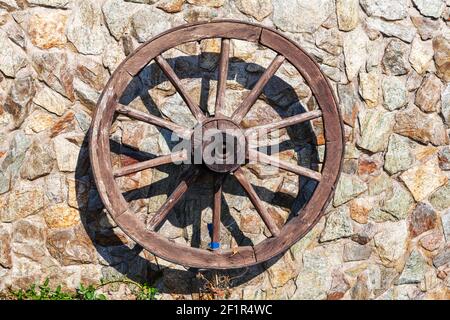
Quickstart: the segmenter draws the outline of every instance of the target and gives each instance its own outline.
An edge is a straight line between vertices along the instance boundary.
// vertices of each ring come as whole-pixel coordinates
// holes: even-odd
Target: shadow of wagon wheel
[[[105,266],[104,276],[111,274],[111,266],[117,273],[139,282],[148,282],[158,286],[160,292],[174,294],[189,294],[198,292],[204,281],[195,276],[200,272],[207,279],[217,274],[226,276],[232,279],[229,286],[236,287],[258,276],[278,260],[281,254],[265,263],[246,268],[230,270],[205,270],[162,267],[152,254],[145,252],[141,246],[129,240],[108,217],[96,189],[90,166],[88,150],[88,134],[86,136],[78,158],[75,176],[76,180],[76,191],[83,225],[99,254],[100,263]],[[120,101],[123,105],[127,105],[135,99],[140,98],[150,113],[162,117],[148,90],[168,80],[163,76],[155,64],[150,64],[132,79]],[[306,111],[300,102],[295,89],[281,78],[274,76],[266,86],[263,92],[264,99],[282,118],[287,116],[287,106],[290,106],[290,117],[293,109],[298,114]],[[205,58],[205,54],[195,56],[185,56],[167,59],[181,79],[192,78],[201,78],[200,106],[203,111],[207,110],[210,81],[217,81],[217,74],[214,70],[209,72],[198,68],[199,62]],[[317,141],[309,121],[295,126],[288,129],[288,135],[296,144],[282,143],[278,147],[280,151],[294,148],[300,160],[307,154],[308,162],[300,165],[311,167],[318,163]],[[181,170],[173,168],[174,164],[159,166],[158,171],[166,173],[167,177],[149,185],[122,193],[127,201],[149,198],[158,195],[170,195],[178,180]],[[311,196],[316,185],[315,181],[309,178],[299,177],[299,192],[297,197],[272,191],[262,186],[253,186],[262,199],[269,194],[272,203],[276,205],[291,204],[291,215],[299,211]],[[228,80],[233,80],[246,89],[251,89],[257,79],[265,69],[259,65],[234,58],[230,60],[231,67],[228,76]],[[199,224],[200,214],[196,217],[183,215],[186,201],[182,200],[175,207],[167,219],[176,227],[183,228],[192,225],[191,246],[198,247],[200,241]],[[222,222],[238,244],[252,245],[252,241],[241,231],[231,215],[227,203],[223,198]],[[156,156],[111,139],[111,151],[139,161],[145,161]],[[187,199],[195,199],[197,192],[203,192],[204,183],[197,184],[185,195]],[[245,195],[244,191],[231,188],[225,182],[224,192],[240,196]],[[195,206],[199,213],[209,205],[199,201]],[[162,129],[158,129],[170,147],[169,135]],[[207,53],[209,59],[218,59],[218,54]],[[256,73],[247,73],[251,70],[260,70]],[[159,75],[155,80],[154,75]]]

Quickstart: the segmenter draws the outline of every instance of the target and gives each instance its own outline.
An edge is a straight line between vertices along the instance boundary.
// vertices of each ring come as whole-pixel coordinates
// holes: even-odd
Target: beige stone
[[[50,10],[46,10],[48,11],[36,13],[30,16],[28,27],[28,33],[31,39],[32,43],[36,46],[44,49],[48,49],[54,47],[63,47],[67,41],[65,34],[68,16],[66,12]]]
[[[43,215],[46,222],[49,228],[65,228],[73,226],[78,225],[80,221],[80,214],[78,210],[70,207],[65,204],[58,204],[48,208],[44,210]]]
[[[242,12],[255,18],[256,20],[261,21],[265,18],[271,14],[273,9],[271,0],[236,0],[235,3],[237,8]]]
[[[403,220],[398,222],[385,222],[380,229],[381,231],[375,235],[374,239],[376,250],[380,258],[383,265],[390,267],[396,266],[400,261],[401,257],[406,253],[406,244],[408,235],[406,222]]]
[[[397,113],[395,117],[395,121],[394,132],[404,136],[406,136],[423,143],[428,143],[430,142],[434,145],[444,145],[448,143],[448,139],[445,126],[440,117],[436,114],[425,114],[415,107],[410,107]]]
[[[423,164],[414,167],[404,172],[400,177],[401,179],[406,185],[413,195],[416,201],[420,201],[426,198],[435,190],[446,183],[448,179],[444,173],[440,170],[437,157],[434,158]]]
[[[422,111],[427,112],[434,112],[440,110],[439,106],[441,95],[441,91],[443,86],[441,82],[434,74],[430,74],[430,75],[426,77],[421,86],[418,90],[416,94],[415,104],[420,107]]]
[[[66,108],[70,105],[70,101],[48,87],[44,86],[36,95],[33,100],[34,103],[40,106],[50,112],[60,116],[65,112]]]
[[[282,259],[279,260],[268,269],[269,279],[273,288],[275,288],[284,286],[287,282],[297,276],[298,272],[298,268],[296,267],[295,263],[292,259],[289,252],[284,255]]]
[[[360,73],[359,78],[360,76],[360,92],[362,96],[366,102],[368,107],[372,108],[378,105],[379,95],[380,80],[380,76],[377,71],[373,71],[369,73]]]
[[[369,39],[363,29],[359,27],[343,35],[343,48],[345,59],[345,63],[347,76],[350,81],[352,81],[356,75],[357,75],[361,68],[365,66],[366,61],[367,57],[367,43]]]
[[[350,217],[355,221],[361,224],[366,224],[368,221],[368,216],[373,207],[372,199],[367,197],[362,197],[352,200],[350,203]]]
[[[39,111],[37,110],[30,115],[28,119],[27,126],[32,132],[37,133],[41,132],[50,128],[54,125],[55,121],[56,121],[52,115],[44,111]]]
[[[224,5],[225,1],[226,0],[187,0],[188,3],[191,4],[199,6],[206,6],[216,8],[218,8]]]
[[[434,58],[437,69],[437,75],[445,81],[450,81],[450,40],[442,36],[438,36],[433,39]]]
[[[358,0],[336,0],[336,10],[339,29],[343,31],[350,31],[354,29],[358,25],[359,21],[359,5]]]
[[[43,208],[44,204],[44,195],[43,190],[39,188],[34,188],[36,189],[23,191],[19,189],[12,191],[9,194],[7,211],[9,212],[9,215],[15,219],[23,218],[36,213]]]
[[[179,12],[181,11],[186,0],[164,0],[158,2],[157,7],[168,13],[174,13]]]
[[[434,53],[431,41],[421,41],[420,37],[416,36],[412,43],[411,50],[409,58],[409,63],[410,61],[412,67],[416,70],[416,72],[420,74],[424,74],[428,70],[432,64],[433,55]]]

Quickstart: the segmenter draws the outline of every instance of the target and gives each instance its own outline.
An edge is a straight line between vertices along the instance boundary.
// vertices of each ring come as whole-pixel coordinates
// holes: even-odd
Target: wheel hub
[[[223,173],[235,171],[240,166],[245,163],[245,145],[246,141],[245,136],[241,128],[235,123],[229,119],[217,118],[213,118],[205,122],[194,131],[193,144],[193,154],[194,164],[203,164],[209,169],[215,172]]]

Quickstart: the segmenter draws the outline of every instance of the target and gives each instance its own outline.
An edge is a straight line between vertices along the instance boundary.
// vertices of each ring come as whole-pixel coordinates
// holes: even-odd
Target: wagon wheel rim
[[[207,23],[198,23],[183,25],[169,30],[147,41],[125,59],[113,73],[99,99],[90,130],[89,148],[92,171],[99,194],[106,209],[120,228],[132,239],[150,252],[168,261],[190,267],[213,269],[239,268],[261,263],[282,253],[304,236],[318,221],[332,197],[341,169],[344,150],[343,124],[334,93],[327,79],[313,59],[296,44],[277,31],[255,24],[231,20],[217,20]],[[183,194],[201,173],[198,166],[184,177],[169,197],[169,201],[152,217],[149,230],[133,213],[114,179],[119,176],[173,162],[173,158],[183,160],[188,155],[185,151],[142,162],[114,171],[112,167],[109,142],[111,125],[115,114],[124,114],[131,118],[169,129],[181,137],[191,137],[192,130],[155,116],[123,106],[118,101],[133,78],[154,59],[177,90],[200,125],[209,119],[187,93],[174,71],[161,54],[177,45],[209,38],[221,38],[221,52],[219,60],[219,74],[215,106],[217,119],[224,119],[238,125],[259,97],[265,85],[286,59],[303,77],[316,99],[319,109],[283,119],[275,123],[244,129],[244,135],[254,134],[261,130],[274,130],[321,117],[323,121],[325,141],[325,152],[321,173],[278,160],[255,150],[248,150],[247,154],[257,158],[261,162],[314,179],[318,182],[312,195],[299,214],[294,215],[281,229],[274,223],[240,166],[227,171],[233,174],[247,194],[272,236],[253,246],[244,246],[223,250],[208,250],[186,246],[171,241],[157,232],[157,228]],[[227,118],[223,114],[230,45],[230,39],[242,40],[260,44],[276,52],[275,58],[231,117]],[[214,183],[213,228],[211,243],[213,247],[219,242],[219,228],[223,174],[216,174]]]

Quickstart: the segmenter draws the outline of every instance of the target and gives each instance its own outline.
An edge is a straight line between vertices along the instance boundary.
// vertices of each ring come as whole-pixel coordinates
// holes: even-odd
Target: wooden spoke
[[[314,110],[286,118],[276,122],[270,123],[249,128],[245,130],[245,135],[247,136],[253,133],[264,132],[268,133],[278,129],[280,129],[297,124],[310,120],[318,118],[323,114],[320,110]]]
[[[264,205],[251,184],[245,176],[241,168],[238,168],[234,173],[234,175],[244,189],[248,195],[250,200],[273,236],[279,236],[280,231],[272,217],[270,215],[265,205]]]
[[[186,175],[165,202],[154,215],[151,219],[148,224],[149,229],[153,231],[158,228],[165,219],[171,210],[178,202],[188,189],[190,185],[195,182],[199,175],[200,170],[196,167],[189,170]]]
[[[168,129],[172,131],[182,138],[189,139],[192,134],[192,130],[183,127],[170,121],[161,118],[148,113],[140,112],[142,111],[135,110],[126,106],[119,104],[116,109],[116,112],[127,116],[131,118],[155,125],[159,127]]]
[[[127,175],[158,166],[164,164],[172,163],[174,162],[187,160],[187,150],[182,150],[177,152],[167,155],[160,156],[146,161],[140,162],[123,167],[118,169],[114,171],[114,176],[119,177]]]
[[[253,149],[248,149],[248,158],[252,160],[256,160],[256,161],[283,169],[296,174],[311,178],[317,181],[320,181],[322,176],[319,172],[287,162],[265,154],[260,152]]]
[[[230,48],[230,39],[222,39],[221,46],[221,51],[219,64],[218,75],[218,79],[216,99],[215,106],[215,114],[216,116],[221,114],[225,106],[225,98],[226,84],[228,73],[229,58]]]
[[[241,104],[235,111],[232,116],[233,122],[240,123],[245,116],[256,101],[260,95],[264,88],[264,87],[276,72],[285,60],[284,56],[278,54],[263,74],[250,92]]]
[[[157,63],[169,80],[173,85],[176,89],[194,116],[199,122],[205,119],[205,116],[199,106],[193,101],[185,88],[182,84],[181,81],[176,74],[167,61],[160,55],[155,57],[156,64]]]
[[[224,176],[220,175],[215,177],[214,186],[214,204],[213,208],[212,231],[210,249],[218,249],[220,245],[220,231],[221,217],[221,213],[222,205],[221,207],[222,199],[222,187]]]

